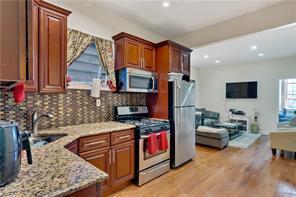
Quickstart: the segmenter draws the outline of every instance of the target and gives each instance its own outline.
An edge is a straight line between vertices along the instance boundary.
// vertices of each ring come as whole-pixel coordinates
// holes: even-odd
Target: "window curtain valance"
[[[68,28],[67,35],[67,66],[69,66],[77,59],[81,56],[81,55],[92,42],[96,45],[96,49],[99,57],[100,57],[102,65],[109,75],[110,81],[108,81],[108,84],[111,90],[114,91],[116,90],[115,69],[113,51],[113,45],[112,41],[104,39],[84,33],[77,30],[72,29]]]

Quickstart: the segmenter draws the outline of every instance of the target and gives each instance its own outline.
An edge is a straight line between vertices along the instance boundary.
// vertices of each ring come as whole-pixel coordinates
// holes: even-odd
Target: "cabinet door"
[[[111,154],[109,146],[108,148],[104,148],[98,149],[93,150],[80,153],[79,156],[86,160],[87,161],[101,170],[102,170],[108,174],[110,177],[110,172]],[[102,187],[103,190],[107,189],[110,184],[110,178],[106,180],[103,182]]]
[[[190,52],[184,51],[182,51],[181,56],[181,72],[185,75],[189,76],[190,74]]]
[[[38,34],[39,36],[38,21],[39,16],[38,13],[38,6],[35,1],[27,1],[27,40],[28,44],[27,49],[28,56],[27,69],[27,79],[25,83],[25,87],[27,92],[37,92],[38,90],[38,40],[39,42]]]
[[[144,44],[142,44],[141,50],[142,54],[142,67],[144,70],[155,71],[155,48],[151,46]]]
[[[1,18],[0,27],[0,80],[25,80],[26,78],[26,13],[26,2],[21,0],[8,1],[4,1],[0,0],[0,20]]]
[[[141,46],[140,42],[135,41],[128,38],[125,38],[125,42],[124,59],[124,63],[125,67],[129,67],[140,68],[141,66]]]
[[[181,71],[181,50],[178,48],[174,46],[170,46],[169,49],[169,63],[170,65],[169,72],[173,72],[180,73]]]
[[[40,7],[39,12],[39,78],[39,88],[40,92],[45,93],[61,93],[65,92],[66,66],[66,57],[67,27],[66,25],[67,21],[66,16],[57,12],[46,9],[47,8]]]
[[[115,187],[121,184],[134,178],[134,141],[129,141],[131,142],[124,143],[117,145],[111,147],[112,151],[112,156],[111,175],[111,187]]]

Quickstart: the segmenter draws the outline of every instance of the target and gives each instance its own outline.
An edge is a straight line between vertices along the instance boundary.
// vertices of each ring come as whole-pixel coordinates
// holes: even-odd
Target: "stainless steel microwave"
[[[131,68],[123,68],[116,72],[116,74],[118,91],[123,92],[134,92],[153,93],[157,93],[158,91],[158,77],[157,73]]]

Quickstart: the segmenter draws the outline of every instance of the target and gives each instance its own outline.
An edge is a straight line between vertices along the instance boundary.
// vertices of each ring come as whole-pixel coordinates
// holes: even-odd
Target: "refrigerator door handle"
[[[181,117],[180,111],[182,110],[178,109],[178,116],[177,114],[178,118],[178,126],[180,126],[180,122],[181,118],[180,115]]]
[[[174,105],[177,106],[181,105],[180,104],[180,93],[179,88],[178,81],[176,78],[174,81],[174,93],[175,101]]]
[[[174,80],[175,88],[175,106],[180,106],[181,91],[180,90],[180,84],[179,84],[177,79]],[[177,124],[178,127],[180,124],[180,110],[178,109],[176,114],[176,118],[175,120]]]

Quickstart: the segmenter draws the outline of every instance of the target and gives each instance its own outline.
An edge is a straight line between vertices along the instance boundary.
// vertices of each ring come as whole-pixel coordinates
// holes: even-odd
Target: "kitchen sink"
[[[38,136],[30,137],[30,141],[31,147],[35,148],[36,147],[40,147],[44,146],[61,138],[67,135],[49,135],[47,136]]]

